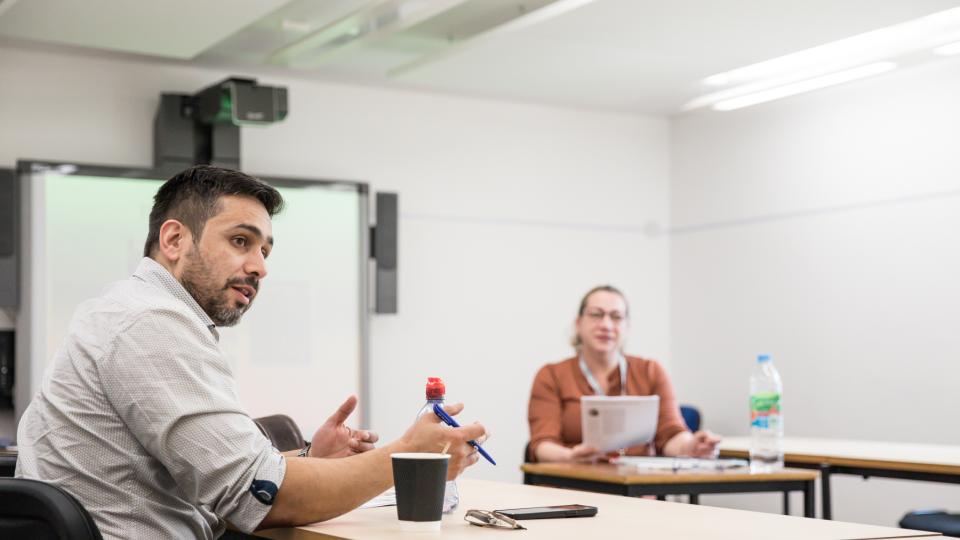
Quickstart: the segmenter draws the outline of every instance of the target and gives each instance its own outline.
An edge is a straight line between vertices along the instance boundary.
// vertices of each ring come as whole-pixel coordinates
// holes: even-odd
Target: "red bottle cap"
[[[445,395],[445,386],[440,377],[429,377],[426,386],[426,399],[443,399]]]

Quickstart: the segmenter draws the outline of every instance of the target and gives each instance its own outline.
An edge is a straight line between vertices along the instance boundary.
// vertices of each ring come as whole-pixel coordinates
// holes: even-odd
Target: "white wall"
[[[598,282],[612,282],[627,290],[634,314],[630,351],[667,360],[682,399],[703,406],[707,427],[728,434],[746,434],[746,380],[756,352],[771,352],[786,381],[787,434],[960,443],[949,416],[958,406],[960,292],[955,285],[960,266],[954,233],[960,223],[960,178],[955,148],[960,124],[960,73],[955,62],[946,62],[727,114],[705,112],[664,120],[262,76],[263,82],[289,86],[292,112],[286,123],[243,131],[245,169],[275,175],[357,179],[401,194],[400,315],[372,318],[371,426],[390,439],[400,434],[420,405],[423,379],[430,374],[445,377],[451,398],[467,402],[466,420],[482,419],[495,435],[487,446],[502,465],[478,464],[471,476],[519,481],[520,452],[526,439],[525,406],[534,369],[570,353],[565,343],[579,294]],[[185,66],[4,48],[0,58],[0,167],[28,158],[149,166],[152,118],[159,91],[194,91],[230,73]],[[906,509],[923,506],[956,506],[960,487],[841,477],[834,481],[836,518],[891,525]],[[707,503],[777,511],[778,496],[704,496]],[[646,233],[672,221],[671,235]]]
[[[786,434],[792,435],[960,444],[953,413],[960,409],[960,332],[956,331],[960,315],[960,251],[956,250],[960,220],[960,161],[956,149],[960,134],[960,62],[947,60],[885,76],[730,113],[699,112],[674,119],[672,136],[671,343],[675,381],[683,397],[702,406],[708,428],[727,434],[747,434],[747,381],[756,353],[771,352],[784,380]],[[835,519],[890,525],[911,507],[957,507],[960,487],[900,481],[837,477],[834,489]],[[778,496],[705,497],[707,503],[777,510]]]
[[[496,469],[483,462],[471,471],[472,476],[520,481],[518,466],[527,434],[525,414],[530,382],[537,367],[571,353],[566,343],[580,294],[595,284],[612,281],[630,294],[635,315],[631,351],[667,359],[669,337],[667,240],[646,234],[651,224],[668,223],[668,125],[667,120],[313,82],[262,75],[263,83],[289,86],[291,114],[286,122],[264,129],[244,128],[242,147],[245,170],[274,175],[351,179],[370,182],[374,189],[400,192],[400,314],[374,317],[372,324],[371,416],[373,427],[390,439],[400,434],[420,407],[426,376],[444,376],[451,399],[467,402],[466,420],[482,420],[494,434],[487,448],[501,463]],[[145,166],[151,164],[153,115],[160,91],[194,91],[231,73],[185,66],[5,48],[0,53],[0,166],[12,166],[18,157]]]

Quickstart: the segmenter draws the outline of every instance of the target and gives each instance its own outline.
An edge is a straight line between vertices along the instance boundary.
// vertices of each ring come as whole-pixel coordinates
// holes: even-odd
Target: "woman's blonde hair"
[[[600,292],[609,292],[620,296],[624,303],[626,310],[625,316],[629,317],[629,306],[625,295],[618,289],[611,285],[600,285],[591,289],[582,297],[578,311],[578,317],[583,316],[589,297],[595,293]],[[582,344],[582,340],[574,327],[573,335],[571,338],[571,344],[578,352]]]

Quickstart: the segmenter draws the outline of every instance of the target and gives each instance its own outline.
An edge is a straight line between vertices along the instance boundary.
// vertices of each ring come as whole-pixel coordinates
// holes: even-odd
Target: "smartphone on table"
[[[496,510],[499,513],[516,520],[533,519],[544,519],[574,517],[591,517],[597,514],[597,507],[576,504],[566,505],[537,507]]]

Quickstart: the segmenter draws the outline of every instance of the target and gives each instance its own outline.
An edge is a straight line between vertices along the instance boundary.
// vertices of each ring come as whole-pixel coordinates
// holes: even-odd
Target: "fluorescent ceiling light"
[[[423,55],[415,60],[395,68],[387,74],[392,78],[398,77],[426,65],[437,61],[477,43],[482,40],[516,31],[536,25],[557,17],[592,3],[597,0],[543,0],[534,4],[542,4],[537,7],[467,38],[458,40],[449,46],[432,53]]]
[[[706,77],[703,81],[704,84],[710,86],[725,86],[730,84],[730,80],[729,76],[725,73],[720,73]]]
[[[0,0],[0,14],[2,14],[11,8],[18,0]]]
[[[314,69],[334,60],[335,56],[357,47],[370,47],[381,64],[391,63],[381,68],[391,77],[429,63],[476,42],[478,38],[535,25],[596,1],[591,0],[430,0],[368,0],[362,8],[314,30],[274,52],[267,61],[273,64],[305,69]],[[298,25],[294,24],[290,31],[298,30]]]
[[[703,82],[709,86],[737,85],[795,73],[797,80],[883,60],[914,52],[928,50],[934,47],[960,39],[960,8],[954,8],[913,20],[864,33],[739,68],[709,76]]]
[[[322,27],[273,53],[268,60],[269,63],[300,68],[314,68],[329,60],[330,55],[343,52],[359,43],[387,35],[410,27],[467,1],[463,0],[377,0],[354,12]],[[289,22],[284,20],[285,30],[289,26]]]
[[[302,34],[311,30],[313,26],[308,22],[289,19],[283,19],[280,25],[282,30]]]
[[[511,32],[532,26],[547,21],[596,1],[597,0],[558,0],[546,6],[541,7],[502,26],[498,31],[507,32]]]
[[[953,55],[960,54],[960,41],[952,43],[933,49],[933,53],[940,55]]]
[[[893,70],[898,66],[892,62],[878,62],[875,63],[796,82],[741,96],[717,102],[711,107],[715,110],[722,111],[729,111],[802,93],[876,75]]]
[[[684,111],[710,106],[717,110],[730,110],[783,97],[888,71],[898,65],[903,66],[931,60],[930,49],[940,54],[960,54],[960,7],[947,10],[749,65],[709,76],[702,81],[705,85],[722,88],[692,100],[683,107]]]

